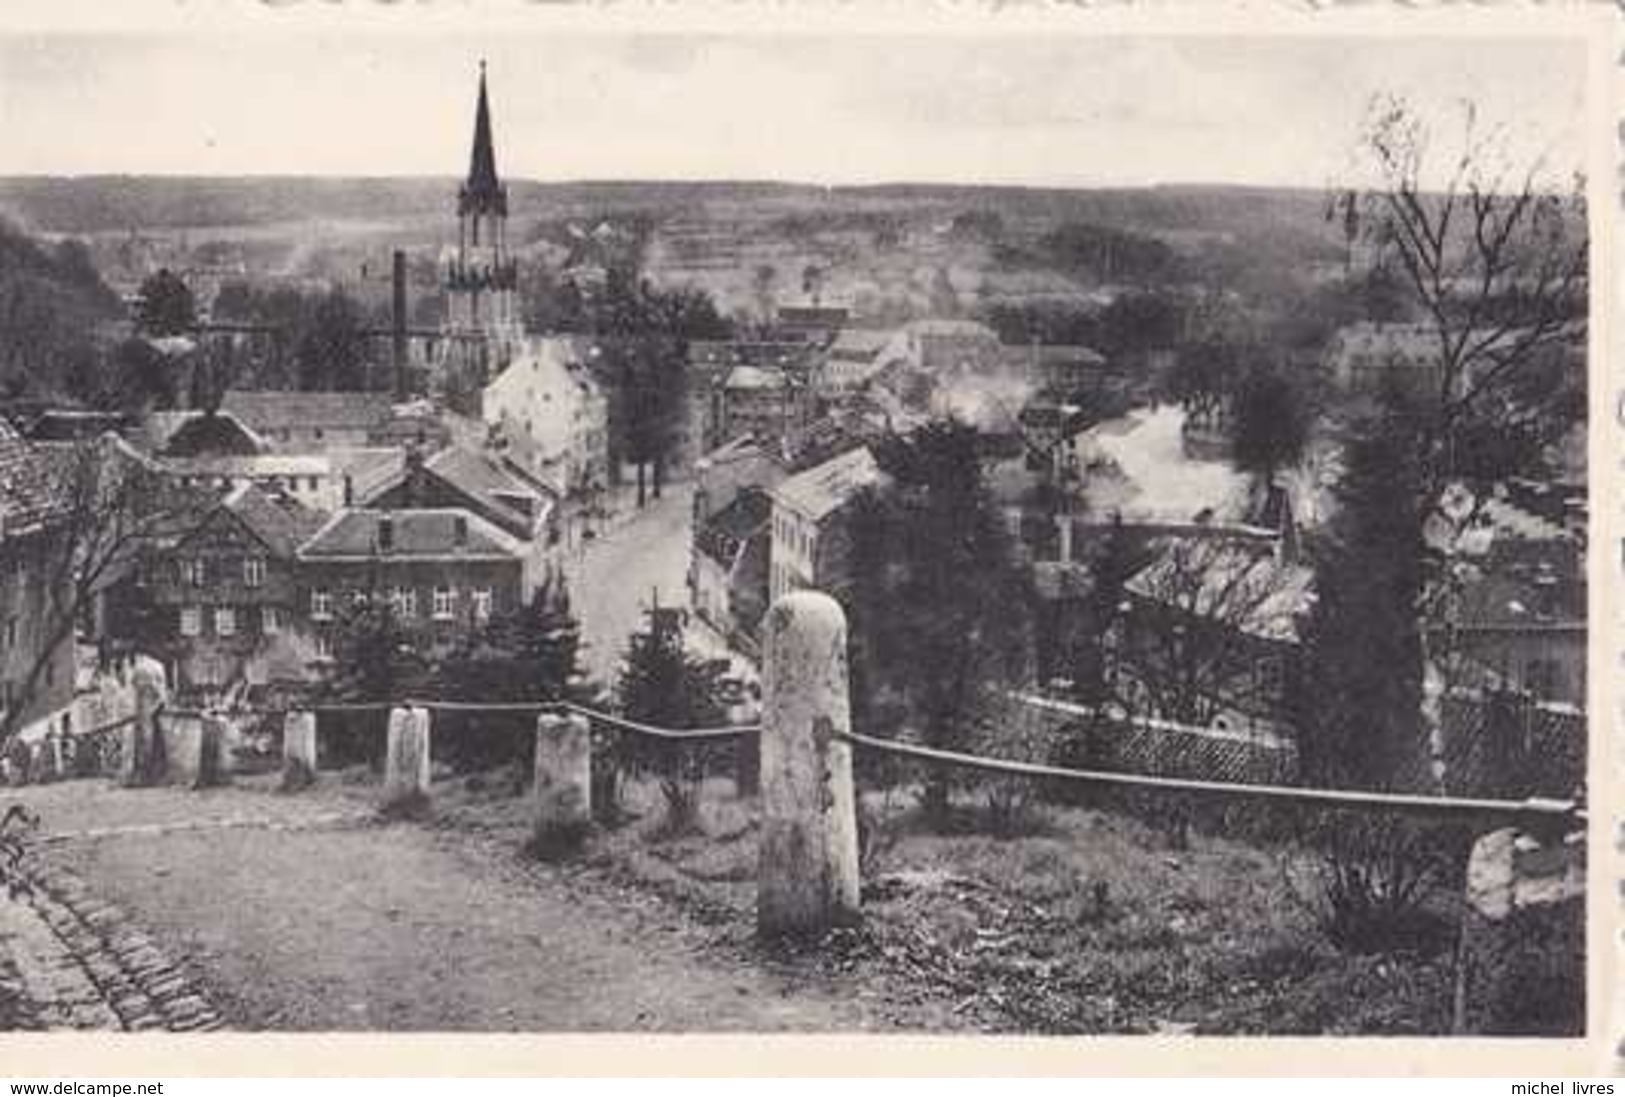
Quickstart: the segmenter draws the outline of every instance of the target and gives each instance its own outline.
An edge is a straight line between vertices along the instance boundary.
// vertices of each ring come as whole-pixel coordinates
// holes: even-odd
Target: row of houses
[[[849,326],[843,309],[783,308],[776,325],[747,339],[693,342],[688,356],[691,432],[701,454],[746,436],[764,440],[792,437],[835,410],[869,406],[895,418],[968,409],[955,405],[965,394],[996,386],[1013,414],[1029,396],[1044,395],[1060,400],[1111,381],[1117,376],[1106,357],[1086,346],[1007,345],[984,323],[955,319],[921,319],[894,329],[876,330]]]
[[[1324,485],[1305,469],[1267,485],[1239,474],[1223,461],[1192,458],[1182,444],[1183,409],[1163,405],[1101,423],[1045,421],[1046,443],[1079,473],[1061,499],[1034,500],[1037,485],[1057,483],[1051,467],[1030,460],[1032,447],[988,444],[983,458],[987,482],[1030,566],[1040,604],[1041,674],[1062,693],[1077,685],[1065,638],[1070,630],[1104,630],[1104,685],[1129,712],[1271,743],[1291,742],[1297,710],[1293,690],[1305,658],[1303,630],[1315,599],[1313,567],[1303,552],[1305,533],[1325,518]],[[709,454],[698,472],[690,592],[696,613],[748,649],[767,604],[787,591],[809,586],[837,593],[850,581],[848,507],[864,490],[883,489],[886,482],[860,427],[847,425],[834,454],[802,445],[784,449],[742,439]],[[1432,648],[1447,652],[1450,695],[1463,703],[1510,695],[1582,713],[1586,696],[1585,551],[1583,535],[1532,510],[1524,498],[1543,495],[1532,485],[1512,485],[1485,503],[1460,549],[1468,569]],[[1119,603],[1104,621],[1093,618],[1095,567],[1109,539],[1128,567]]]
[[[372,393],[226,393],[216,409],[159,413],[134,421],[110,421],[76,413],[46,412],[17,443],[36,460],[69,462],[92,446],[148,486],[143,528],[126,564],[103,583],[93,633],[102,642],[164,655],[177,690],[205,701],[235,689],[312,682],[329,670],[334,631],[354,606],[379,601],[428,635],[446,638],[521,604],[553,561],[560,539],[561,493],[525,467],[520,448],[498,444],[490,427],[420,402],[398,406]]]

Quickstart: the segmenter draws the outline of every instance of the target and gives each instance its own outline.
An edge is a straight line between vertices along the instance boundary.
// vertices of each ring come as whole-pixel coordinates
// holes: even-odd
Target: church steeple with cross
[[[524,337],[516,308],[517,266],[509,254],[506,240],[507,190],[498,177],[485,63],[481,60],[468,174],[457,195],[458,240],[456,252],[447,267],[445,282],[447,306],[446,328],[447,368],[465,374],[462,381],[482,384],[505,366],[518,349]]]

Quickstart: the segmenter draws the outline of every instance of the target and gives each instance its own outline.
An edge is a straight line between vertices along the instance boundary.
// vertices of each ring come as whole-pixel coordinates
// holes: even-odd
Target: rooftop
[[[62,510],[64,502],[60,493],[53,489],[50,467],[8,422],[0,419],[0,521],[6,529],[18,529],[36,525]]]
[[[244,483],[231,491],[221,500],[221,508],[235,515],[275,556],[292,557],[303,542],[314,534],[323,522],[322,516],[295,502],[274,500],[255,486]]]
[[[324,476],[333,472],[333,462],[328,456],[319,454],[270,454],[183,457],[164,457],[158,462],[163,469],[178,475],[227,476]]]
[[[843,506],[865,488],[881,484],[885,477],[868,447],[860,447],[848,451],[784,480],[771,492],[775,502],[784,504],[806,518],[817,521]]]
[[[1254,544],[1232,540],[1169,538],[1157,558],[1126,582],[1125,589],[1142,599],[1164,605],[1195,618],[1207,619],[1267,641],[1296,642],[1301,620],[1313,605],[1314,572],[1306,566],[1280,561],[1272,550]]]
[[[392,559],[521,560],[523,549],[518,541],[487,520],[465,510],[453,508],[434,508],[391,510],[348,508],[336,512],[298,551],[299,558],[307,560],[368,559],[386,555],[380,548],[378,530],[385,522],[391,526],[392,540],[387,556]],[[459,539],[459,522],[464,533]]]
[[[368,429],[392,416],[392,396],[384,392],[318,391],[311,392],[228,390],[222,397],[221,410],[232,413],[253,430],[264,433],[286,428]]]

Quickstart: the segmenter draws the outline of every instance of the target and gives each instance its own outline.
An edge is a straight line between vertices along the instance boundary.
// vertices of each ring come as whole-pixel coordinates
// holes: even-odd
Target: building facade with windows
[[[407,628],[426,632],[432,640],[449,642],[492,617],[519,608],[526,594],[526,545],[492,523],[467,511],[448,508],[393,509],[346,508],[331,518],[298,549],[297,617],[310,634],[318,663],[330,659],[335,634],[348,614],[358,607],[385,603]]]
[[[200,495],[173,516],[170,534],[159,534],[145,544],[137,567],[124,586],[122,617],[135,640],[154,645],[169,664],[179,694],[209,700],[237,687],[299,682],[308,677],[309,639],[296,617],[298,583],[295,571],[297,547],[321,522],[319,515],[288,499],[275,499],[251,485],[241,485],[220,496]]]
[[[71,581],[70,571],[60,565],[65,543],[62,536],[63,510],[60,498],[49,489],[49,477],[37,451],[0,420],[0,710],[25,737],[58,728],[69,715],[74,695],[75,643],[71,623],[62,621],[59,607],[66,603],[64,585]]]
[[[882,486],[886,478],[867,446],[848,451],[782,481],[771,492],[770,601],[774,601],[793,590],[809,588],[836,594],[850,582],[850,529],[843,515],[863,490]]]

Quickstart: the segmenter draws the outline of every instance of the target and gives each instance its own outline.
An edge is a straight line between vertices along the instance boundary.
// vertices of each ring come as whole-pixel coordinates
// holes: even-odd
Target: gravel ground
[[[360,790],[331,788],[290,798],[249,787],[190,794],[177,790],[124,791],[82,781],[10,791],[42,814],[44,857],[84,878],[98,895],[118,904],[199,978],[230,1027],[249,1029],[551,1031],[574,1030],[863,1030],[907,1023],[837,983],[820,983],[777,968],[652,896],[583,869],[546,866],[524,860],[509,837],[412,824],[382,826],[356,820]]]

